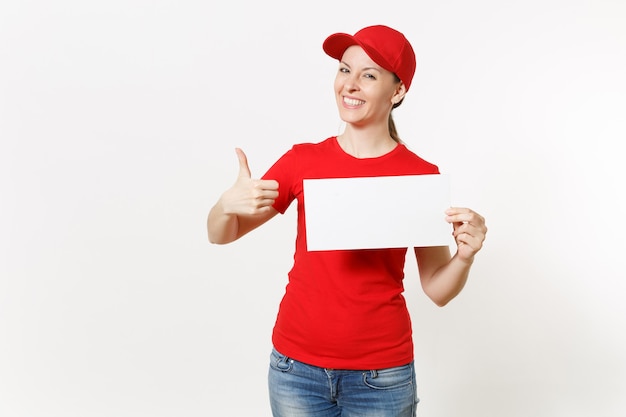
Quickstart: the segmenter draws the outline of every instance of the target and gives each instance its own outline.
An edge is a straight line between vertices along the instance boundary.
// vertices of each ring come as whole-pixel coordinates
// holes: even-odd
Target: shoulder
[[[322,151],[326,151],[333,146],[334,141],[336,137],[330,137],[319,142],[306,142],[300,143],[293,145],[291,150],[297,152],[307,153],[308,152],[313,153]]]
[[[304,164],[310,164],[322,158],[328,157],[329,149],[332,148],[332,137],[319,142],[307,142],[297,143],[293,145],[286,151],[282,155],[274,164],[272,169],[284,169],[296,172]]]
[[[439,173],[439,169],[437,165],[421,157],[411,150],[404,144],[400,144],[399,149],[398,156],[406,162],[419,167],[426,172]]]
[[[334,136],[318,142],[308,142],[298,143],[292,146],[292,147],[288,152],[293,157],[301,160],[305,160],[330,157],[333,153],[334,143]]]

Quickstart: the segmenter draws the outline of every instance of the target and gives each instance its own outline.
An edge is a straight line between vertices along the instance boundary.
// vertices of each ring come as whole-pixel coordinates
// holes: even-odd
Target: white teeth
[[[364,104],[365,102],[361,100],[352,99],[344,97],[343,101],[348,105],[352,106],[356,106]]]

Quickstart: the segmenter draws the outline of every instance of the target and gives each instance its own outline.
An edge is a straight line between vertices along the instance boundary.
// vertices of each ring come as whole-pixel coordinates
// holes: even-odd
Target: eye
[[[364,77],[368,79],[375,80],[377,79],[376,76],[370,73],[366,73],[365,72]]]
[[[343,73],[347,73],[346,74],[350,72],[350,70],[346,67],[340,67],[339,70],[339,72]]]

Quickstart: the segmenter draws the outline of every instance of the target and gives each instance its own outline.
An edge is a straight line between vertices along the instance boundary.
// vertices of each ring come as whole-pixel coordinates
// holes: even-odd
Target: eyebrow
[[[381,72],[381,68],[377,67],[367,67],[362,69],[365,71],[370,70],[377,70],[375,71]],[[339,62],[351,68],[351,66],[349,64],[344,61],[341,61]]]

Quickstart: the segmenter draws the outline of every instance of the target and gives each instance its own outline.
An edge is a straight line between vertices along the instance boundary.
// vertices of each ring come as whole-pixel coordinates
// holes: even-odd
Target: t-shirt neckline
[[[402,145],[401,143],[397,143],[395,147],[388,152],[379,156],[373,157],[359,158],[348,153],[342,148],[338,142],[337,136],[332,136],[332,141],[333,145],[337,151],[346,157],[353,160],[360,161],[376,161],[390,157],[399,151]]]

